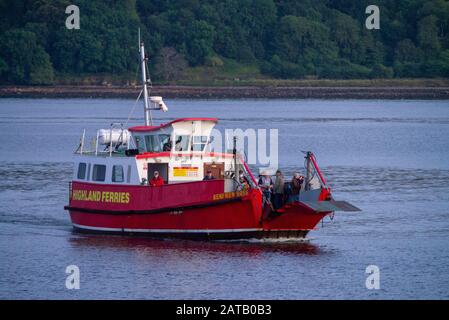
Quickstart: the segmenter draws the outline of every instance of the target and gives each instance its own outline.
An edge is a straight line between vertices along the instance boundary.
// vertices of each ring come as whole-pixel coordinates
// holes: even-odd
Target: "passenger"
[[[273,182],[270,175],[269,175],[267,171],[264,171],[260,177],[258,183],[258,184],[262,191],[265,201],[264,200],[264,204],[265,206],[265,202],[271,204],[271,197],[273,186]]]
[[[163,147],[163,151],[171,151],[172,147],[172,144],[170,139],[167,139],[169,140],[165,143],[164,143]]]
[[[182,138],[181,135],[175,143],[175,151],[182,151],[182,147],[181,142],[182,142]]]
[[[158,171],[154,171],[153,177],[150,181],[150,185],[153,186],[161,186],[165,184],[164,179],[160,176]]]
[[[274,192],[273,199],[273,203],[275,210],[279,209],[283,205],[284,187],[284,178],[281,171],[277,169],[276,174],[276,176],[273,189],[273,194]]]
[[[239,183],[240,183],[237,189],[239,191],[245,191],[249,189],[249,186],[248,182],[245,177],[240,177],[239,179]]]
[[[249,186],[249,182],[243,171],[244,170],[239,170],[239,180],[242,179],[244,179]]]
[[[291,183],[291,195],[289,199],[289,202],[299,201],[299,197],[303,182],[304,181],[304,177],[302,176],[297,172],[296,172],[293,177]]]
[[[213,173],[209,170],[208,170],[205,177],[204,176],[203,181],[209,180],[213,180],[216,178],[211,174]]]

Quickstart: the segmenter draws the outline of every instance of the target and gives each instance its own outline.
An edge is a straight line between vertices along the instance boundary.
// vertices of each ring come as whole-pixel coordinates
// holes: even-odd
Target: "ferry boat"
[[[147,77],[147,60],[143,43],[139,40],[142,77],[142,90],[143,100],[145,121],[144,125],[125,128],[121,125],[111,124],[110,128],[98,130],[92,150],[86,150],[85,131],[74,155],[74,175],[69,188],[69,203],[65,208],[69,213],[74,229],[81,232],[121,234],[157,237],[169,237],[205,239],[290,238],[304,238],[324,217],[332,215],[336,211],[358,211],[359,209],[347,202],[334,200],[331,192],[312,152],[306,152],[306,176],[299,195],[294,201],[282,203],[281,207],[274,209],[269,198],[265,195],[243,157],[236,151],[235,144],[232,152],[217,153],[210,150],[211,132],[218,120],[214,118],[180,118],[164,124],[154,125],[152,121],[151,110],[168,111],[162,97],[149,96],[148,89],[150,81]],[[208,172],[214,179],[203,179]],[[156,180],[152,179],[156,172],[160,175]],[[244,177],[244,184],[238,179],[240,175]]]

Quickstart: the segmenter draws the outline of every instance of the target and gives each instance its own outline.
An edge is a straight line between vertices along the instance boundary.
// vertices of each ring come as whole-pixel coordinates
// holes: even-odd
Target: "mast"
[[[150,126],[152,125],[152,121],[151,112],[148,102],[148,91],[147,84],[146,65],[146,61],[144,45],[143,41],[140,41],[140,28],[139,30],[139,36],[140,54],[141,66],[142,78],[143,92],[144,108],[145,124],[146,126]]]
[[[312,152],[308,151],[307,150],[306,157],[306,174],[305,185],[305,189],[303,190],[310,190],[310,181],[312,178],[312,161],[311,163]]]

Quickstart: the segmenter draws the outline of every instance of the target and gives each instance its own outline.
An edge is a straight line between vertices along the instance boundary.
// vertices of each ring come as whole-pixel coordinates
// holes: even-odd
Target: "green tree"
[[[98,38],[91,34],[86,32],[82,32],[80,40],[82,44],[79,49],[79,56],[78,67],[79,71],[86,72],[97,72],[101,71],[103,67],[102,62],[102,57],[104,49],[102,42]]]
[[[79,52],[82,45],[81,37],[79,32],[73,32],[64,28],[60,28],[56,34],[55,39],[52,45],[52,54],[53,62],[57,70],[64,73],[73,73],[83,71],[78,67],[80,59]]]
[[[446,50],[439,53],[438,56],[435,56],[427,60],[421,65],[422,75],[438,77],[449,77],[449,50]]]
[[[333,31],[331,33],[332,40],[337,44],[339,51],[339,56],[351,60],[356,60],[357,56],[357,49],[360,44],[360,24],[353,18],[345,14],[343,14],[333,9],[329,22],[332,27]]]
[[[276,35],[276,51],[280,58],[297,64],[305,68],[308,72],[315,73],[317,66],[329,63],[338,59],[338,51],[334,43],[329,39],[329,30],[324,24],[309,20],[303,17],[290,16],[286,16],[281,19]]]
[[[69,0],[0,0],[0,79],[4,82],[29,84],[51,82],[54,70],[60,76],[94,76],[100,73],[129,76],[136,74],[137,28],[141,28],[147,52],[151,59],[164,53],[162,48],[172,48],[193,67],[204,65],[217,56],[239,61],[241,65],[258,65],[263,73],[277,77],[295,78],[309,76],[336,78],[389,77],[393,68],[395,77],[436,77],[447,76],[447,53],[449,49],[449,0],[406,0],[402,1],[380,0],[376,3],[381,8],[381,30],[368,30],[364,27],[366,6],[373,3],[368,0],[353,1],[341,0],[161,0],[77,0],[75,4]],[[70,3],[79,6],[81,14],[81,30],[67,30],[65,26],[65,9]],[[226,72],[228,59],[223,67]],[[29,52],[24,57],[22,51]]]
[[[53,82],[53,69],[49,56],[42,47],[37,42],[35,34],[31,32],[18,29],[14,29],[6,32],[0,37],[0,56],[4,62],[3,79],[9,82],[21,84],[49,84]]]
[[[30,67],[29,76],[29,84],[36,85],[43,85],[52,84],[54,76],[53,68],[48,55],[43,49],[36,49],[32,57],[32,62]]]
[[[278,78],[301,78],[305,76],[306,72],[304,68],[297,64],[281,60],[281,59],[278,55],[274,55],[270,61],[270,63],[264,64],[262,67],[264,72],[272,75]]]
[[[8,66],[6,62],[0,57],[0,79],[4,78],[4,76],[7,72],[8,70]]]
[[[156,80],[169,82],[180,79],[187,67],[187,63],[183,55],[177,52],[175,48],[171,47],[165,47],[160,50],[155,59],[154,68],[154,75]]]
[[[396,47],[395,52],[395,62],[403,63],[414,62],[420,62],[422,59],[422,53],[415,45],[410,39],[404,39],[399,42]]]
[[[207,56],[212,53],[213,42],[214,36],[214,28],[205,21],[198,21],[194,20],[190,25],[186,37],[186,43],[188,55],[187,59],[192,66],[203,64]]]
[[[370,77],[373,78],[391,78],[395,75],[394,74],[393,68],[384,66],[385,65],[377,64],[372,69],[370,73]]]
[[[432,55],[436,54],[440,51],[441,47],[438,36],[437,18],[432,15],[425,17],[419,21],[418,26],[418,31],[417,38],[420,48],[428,55]]]
[[[232,29],[230,27],[222,25],[218,29],[221,31],[216,33],[216,36],[214,41],[213,48],[216,52],[226,57],[231,58],[237,58],[238,47],[238,43],[235,41]]]

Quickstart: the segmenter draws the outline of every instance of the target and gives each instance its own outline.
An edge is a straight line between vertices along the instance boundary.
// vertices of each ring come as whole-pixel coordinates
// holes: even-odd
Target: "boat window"
[[[170,143],[170,135],[168,134],[161,134],[159,135],[146,135],[145,137],[146,151],[149,152],[153,152],[170,151],[171,148]]]
[[[144,140],[142,136],[137,135],[135,136],[134,136],[136,148],[140,151],[138,152],[142,152],[142,153],[146,151],[145,148],[145,144]]]
[[[192,150],[195,151],[203,151],[207,143],[207,136],[193,136]]]
[[[157,135],[147,135],[145,136],[146,150],[148,152],[158,152],[162,151],[161,145],[159,140],[159,136]]]
[[[119,165],[114,165],[112,169],[112,182],[124,182],[124,173],[123,166]]]
[[[86,170],[87,166],[86,163],[79,163],[78,168],[77,178],[83,180],[85,179],[86,175]]]
[[[170,137],[172,137],[168,134],[161,134],[160,136],[159,134],[160,142],[160,143],[162,151],[171,151],[171,144]]]
[[[95,165],[93,166],[92,175],[92,180],[95,181],[105,181],[106,169],[106,165]]]
[[[177,135],[175,139],[175,151],[187,151],[190,149],[188,149],[190,137],[189,135]]]

